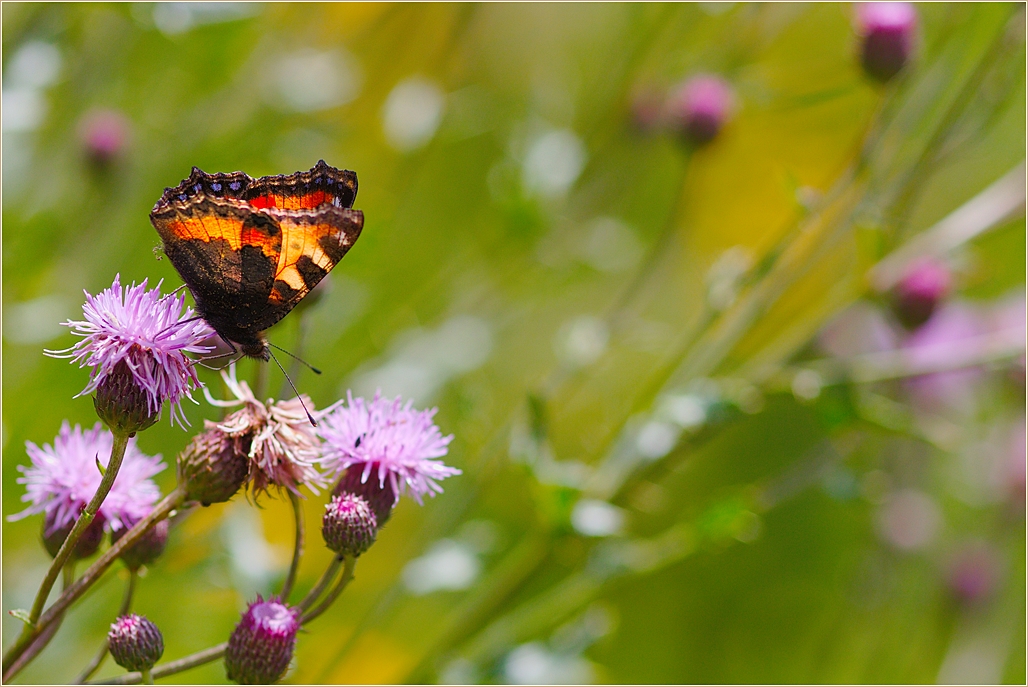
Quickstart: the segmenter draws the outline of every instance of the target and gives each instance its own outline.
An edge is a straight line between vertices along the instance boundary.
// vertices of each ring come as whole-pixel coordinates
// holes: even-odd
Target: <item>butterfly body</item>
[[[361,234],[364,214],[351,208],[357,192],[357,176],[351,171],[334,169],[321,160],[311,171],[254,179],[243,173],[208,174],[196,168],[178,187],[166,189],[149,216],[162,239],[164,251],[192,293],[199,314],[220,335],[250,357],[267,360],[270,354],[264,331],[287,315],[338,263]]]

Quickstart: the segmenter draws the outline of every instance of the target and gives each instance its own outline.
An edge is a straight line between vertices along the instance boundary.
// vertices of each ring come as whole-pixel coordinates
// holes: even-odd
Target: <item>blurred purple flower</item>
[[[895,288],[893,295],[893,310],[900,322],[909,329],[914,329],[924,324],[931,316],[939,303],[949,294],[952,280],[950,271],[945,264],[928,257],[913,262]]]
[[[975,603],[986,599],[994,592],[999,581],[1001,565],[998,553],[994,547],[983,541],[965,543],[949,562],[947,580],[951,590],[957,598],[966,603]]]
[[[734,103],[732,88],[722,79],[716,75],[702,74],[691,78],[676,88],[669,98],[667,106],[667,115],[672,125],[688,140],[697,144],[707,143],[717,135],[727,120]]]
[[[446,455],[453,435],[444,437],[432,420],[437,410],[414,411],[410,400],[404,406],[400,397],[390,401],[377,395],[368,403],[362,398],[354,399],[348,392],[348,403],[325,416],[318,430],[325,443],[323,447],[323,465],[337,476],[351,466],[359,466],[361,483],[366,483],[374,476],[380,488],[389,486],[397,499],[406,490],[421,505],[424,495],[443,492],[437,481],[462,472],[458,469],[447,466],[437,459]]]
[[[961,302],[949,302],[938,310],[924,325],[910,335],[902,344],[911,363],[916,366],[945,366],[957,356],[966,355],[966,346],[974,339],[989,333],[990,329],[987,314],[980,308]],[[974,389],[984,376],[984,371],[978,366],[923,375],[906,380],[906,385],[916,406],[926,411],[938,413],[949,411],[965,414],[973,410],[975,403]]]
[[[241,684],[271,684],[280,679],[286,672],[294,650],[299,624],[300,610],[281,603],[276,596],[266,601],[258,594],[257,600],[249,605],[230,637],[225,654],[225,665],[228,678]]]
[[[912,4],[903,2],[874,2],[859,4],[856,9],[856,25],[860,38],[861,61],[865,71],[875,79],[886,81],[896,75],[907,64],[913,51],[915,34],[918,21],[916,10]]]
[[[184,295],[160,297],[160,287],[146,291],[147,281],[122,289],[119,274],[110,288],[95,296],[86,293],[86,303],[83,307],[85,321],[70,321],[62,323],[84,338],[73,346],[62,351],[45,351],[51,357],[68,358],[82,367],[91,366],[90,382],[78,396],[91,393],[116,372],[120,362],[124,362],[135,383],[146,394],[146,404],[150,414],[159,415],[165,400],[169,401],[171,421],[184,427],[188,424],[181,409],[181,398],[192,399],[190,391],[201,386],[193,365],[185,353],[205,353],[210,350],[201,342],[213,332],[203,319],[193,319],[193,311],[187,307],[183,315]]]
[[[25,474],[16,481],[27,486],[22,501],[33,503],[27,509],[8,518],[11,522],[45,510],[51,529],[55,531],[73,524],[100,484],[102,476],[96,465],[97,460],[104,466],[109,462],[114,436],[98,422],[92,430],[83,432],[78,424],[72,429],[66,420],[52,446],[46,443],[42,448],[31,442],[26,442],[26,450],[32,462],[32,467],[17,466]],[[98,515],[103,517],[114,532],[146,516],[160,496],[160,490],[150,478],[164,469],[160,455],[148,456],[139,451],[135,439],[129,439],[122,465],[108,495],[101,505]]]
[[[244,406],[217,423],[212,423],[207,428],[223,432],[227,437],[249,439],[249,480],[254,493],[266,492],[272,484],[299,494],[298,487],[303,483],[315,493],[328,483],[315,466],[321,458],[320,441],[308,419],[304,406],[312,409],[313,405],[308,397],[297,398],[265,404],[257,400],[246,382],[236,380],[234,363],[227,370],[221,372],[223,380],[236,399],[225,401],[213,399],[205,388],[204,393],[211,404],[223,407]],[[320,418],[327,410],[320,413],[311,411],[315,418]]]
[[[92,111],[84,116],[79,125],[79,138],[88,156],[94,161],[100,164],[107,164],[119,157],[124,153],[129,144],[131,135],[131,125],[126,116],[117,110],[104,109]]]

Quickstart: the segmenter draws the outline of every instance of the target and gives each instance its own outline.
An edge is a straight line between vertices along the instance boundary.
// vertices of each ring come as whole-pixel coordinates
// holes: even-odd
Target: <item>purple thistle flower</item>
[[[98,422],[93,429],[83,432],[78,424],[72,429],[66,420],[53,444],[44,444],[42,448],[30,441],[26,441],[26,450],[32,462],[32,467],[17,466],[25,474],[16,481],[26,485],[26,493],[21,499],[32,504],[25,510],[8,518],[12,522],[45,511],[52,532],[72,525],[98,488],[102,477],[96,465],[97,459],[105,467],[110,458],[114,436]],[[130,439],[126,448],[124,459],[110,492],[101,505],[98,515],[105,519],[110,530],[117,531],[149,514],[160,495],[159,489],[150,478],[165,468],[160,455],[148,456],[139,450],[134,439]]]
[[[241,684],[272,684],[285,674],[292,656],[299,627],[299,609],[287,607],[275,596],[265,602],[259,594],[257,600],[249,606],[231,635],[225,653],[225,665],[228,678]]]
[[[354,399],[348,391],[348,403],[325,415],[317,430],[324,441],[322,465],[338,476],[350,466],[359,466],[361,484],[367,483],[374,474],[381,489],[389,487],[397,500],[407,490],[419,504],[423,503],[423,495],[443,492],[437,481],[462,472],[458,469],[447,466],[437,459],[446,455],[453,435],[444,437],[432,420],[438,409],[419,411],[412,409],[412,400],[403,405],[400,397],[390,401],[377,394],[370,403],[361,398]]]
[[[682,83],[672,91],[667,104],[668,116],[673,127],[690,142],[699,145],[706,143],[714,139],[730,117],[735,99],[731,86],[718,76],[709,74],[699,74]]]
[[[265,492],[270,485],[282,487],[299,494],[298,488],[302,483],[318,494],[318,488],[327,486],[327,480],[314,465],[320,461],[321,443],[309,421],[300,398],[265,404],[258,401],[245,381],[236,381],[234,364],[221,374],[229,390],[236,396],[235,400],[222,401],[213,399],[206,388],[203,393],[211,404],[223,407],[242,405],[241,409],[230,414],[219,423],[210,423],[209,429],[220,432],[230,439],[248,439],[249,480],[254,493]],[[305,394],[302,399],[307,408],[314,408],[310,400]],[[316,419],[329,410],[311,413]]]
[[[89,384],[77,396],[90,394],[119,371],[127,370],[137,387],[144,393],[146,409],[151,416],[159,416],[165,399],[170,403],[171,424],[188,425],[181,408],[182,397],[193,400],[190,391],[202,386],[186,353],[207,353],[210,349],[201,342],[214,332],[202,319],[191,320],[193,313],[189,307],[182,313],[185,295],[160,297],[160,282],[154,290],[146,291],[147,281],[122,289],[119,274],[110,287],[93,296],[86,292],[86,303],[83,307],[85,321],[70,321],[62,323],[84,338],[69,349],[45,352],[52,357],[66,358],[92,368]]]

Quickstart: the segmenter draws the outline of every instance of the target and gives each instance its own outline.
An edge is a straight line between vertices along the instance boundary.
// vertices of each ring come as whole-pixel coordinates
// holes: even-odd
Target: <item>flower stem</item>
[[[353,578],[353,573],[356,562],[356,557],[347,554],[344,559],[344,569],[342,575],[337,583],[321,603],[302,617],[301,622],[302,626],[319,616],[330,607]]]
[[[331,562],[321,578],[298,605],[298,608],[302,611],[306,611],[322,594],[334,578],[343,562],[344,557],[338,554]]]
[[[110,459],[97,490],[78,518],[73,528],[61,546],[39,588],[29,615],[29,619],[24,626],[18,639],[12,649],[5,654],[3,661],[4,680],[9,680],[13,675],[8,673],[14,662],[39,635],[44,628],[38,622],[49,594],[60,573],[71,556],[77,543],[85,531],[92,523],[100,507],[113,485],[121,466],[130,435],[123,433],[114,433]]]
[[[13,666],[13,672],[18,672],[46,648],[59,629],[63,620],[63,615],[47,629],[36,638]],[[74,570],[76,561],[72,558],[64,567],[62,571],[62,590],[67,588],[74,582]]]
[[[141,520],[125,535],[104,552],[71,587],[64,591],[54,604],[33,624],[27,624],[18,640],[5,655],[3,661],[4,681],[10,680],[20,669],[14,671],[14,664],[34,640],[65,612],[67,608],[98,580],[123,551],[134,545],[150,527],[167,516],[182,503],[186,495],[185,487],[180,483],[176,488],[162,499],[146,517]],[[107,475],[113,474],[113,470],[108,469]]]
[[[101,646],[96,655],[89,664],[75,680],[75,684],[83,684],[98,670],[108,654],[109,646],[108,639],[105,637],[102,642]],[[118,612],[118,617],[128,614],[130,610],[138,575],[137,570],[129,569],[129,578],[122,604]]]
[[[227,641],[199,652],[165,664],[158,666],[151,670],[152,678],[158,678],[178,673],[217,660],[223,656],[227,647]],[[116,685],[139,684],[143,678],[142,672],[133,672],[107,680],[89,683],[86,684],[103,684]]]
[[[280,594],[283,603],[287,602],[295,582],[299,566],[304,550],[304,542],[305,532],[303,507],[298,495],[289,490],[289,495],[293,509],[296,528],[294,551],[290,568]]]
[[[144,684],[154,684],[154,679],[150,669],[146,669],[141,672],[141,682]]]

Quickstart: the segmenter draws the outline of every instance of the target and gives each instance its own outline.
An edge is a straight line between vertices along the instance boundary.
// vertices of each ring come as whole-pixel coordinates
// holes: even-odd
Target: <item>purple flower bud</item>
[[[964,546],[951,560],[948,573],[948,583],[952,592],[960,601],[971,604],[985,600],[994,592],[999,581],[1000,565],[999,557],[993,548],[984,542],[974,542]]]
[[[132,614],[119,617],[112,625],[108,635],[109,649],[112,657],[118,665],[130,671],[150,670],[163,655],[164,645],[162,634],[155,624],[143,616]]]
[[[147,530],[136,543],[121,553],[121,558],[130,570],[137,570],[142,566],[152,564],[164,551],[167,541],[169,529],[169,521],[165,519],[158,522]],[[129,531],[134,524],[126,523],[124,527],[112,533],[112,544],[116,542]]]
[[[127,118],[120,112],[113,110],[96,110],[86,115],[81,121],[79,128],[79,136],[86,153],[93,162],[103,165],[111,163],[122,155],[128,147],[131,134],[131,125]]]
[[[228,678],[240,684],[268,684],[276,682],[285,674],[292,656],[299,627],[299,609],[289,608],[274,597],[265,602],[259,594],[257,600],[249,606],[230,637],[225,655],[225,665]]]
[[[861,61],[864,69],[872,77],[880,81],[887,81],[897,74],[908,62],[912,53],[917,23],[917,14],[912,4],[903,2],[873,2],[858,5],[856,12],[856,22],[860,40]]]
[[[363,472],[363,466],[357,465],[347,469],[334,489],[333,494],[337,496],[348,494],[361,497],[370,507],[376,519],[377,527],[381,527],[389,518],[398,498],[389,481],[380,484],[378,480],[370,479],[362,482]]]
[[[951,274],[946,265],[926,256],[912,264],[895,288],[893,295],[893,310],[898,320],[909,329],[917,329],[930,318],[939,302],[949,294],[951,287]]]
[[[131,436],[153,425],[159,417],[159,409],[155,412],[149,401],[147,392],[138,385],[134,375],[126,362],[122,360],[117,364],[109,375],[98,385],[94,399],[94,406],[99,418],[114,432]]]
[[[377,532],[377,519],[368,502],[363,498],[351,493],[344,493],[333,497],[327,505],[323,519],[322,533],[328,548],[340,554],[358,556],[367,550],[375,540]]]
[[[249,473],[248,455],[250,444],[250,436],[231,437],[215,424],[206,420],[204,432],[195,436],[178,457],[178,479],[186,485],[187,499],[201,502],[204,506],[227,501],[238,492],[245,482]]]
[[[667,108],[667,115],[673,127],[688,141],[698,145],[706,143],[714,139],[728,119],[734,103],[734,98],[731,87],[721,78],[713,75],[701,74],[691,78],[676,88],[670,96]]]
[[[42,535],[44,546],[51,557],[56,557],[61,547],[75,525],[76,519],[72,519],[58,524],[59,512],[55,509],[48,512],[44,520]],[[94,554],[102,542],[106,520],[102,513],[97,513],[94,519],[86,529],[76,544],[72,554],[73,558],[84,559]],[[79,510],[80,514],[84,507]]]

